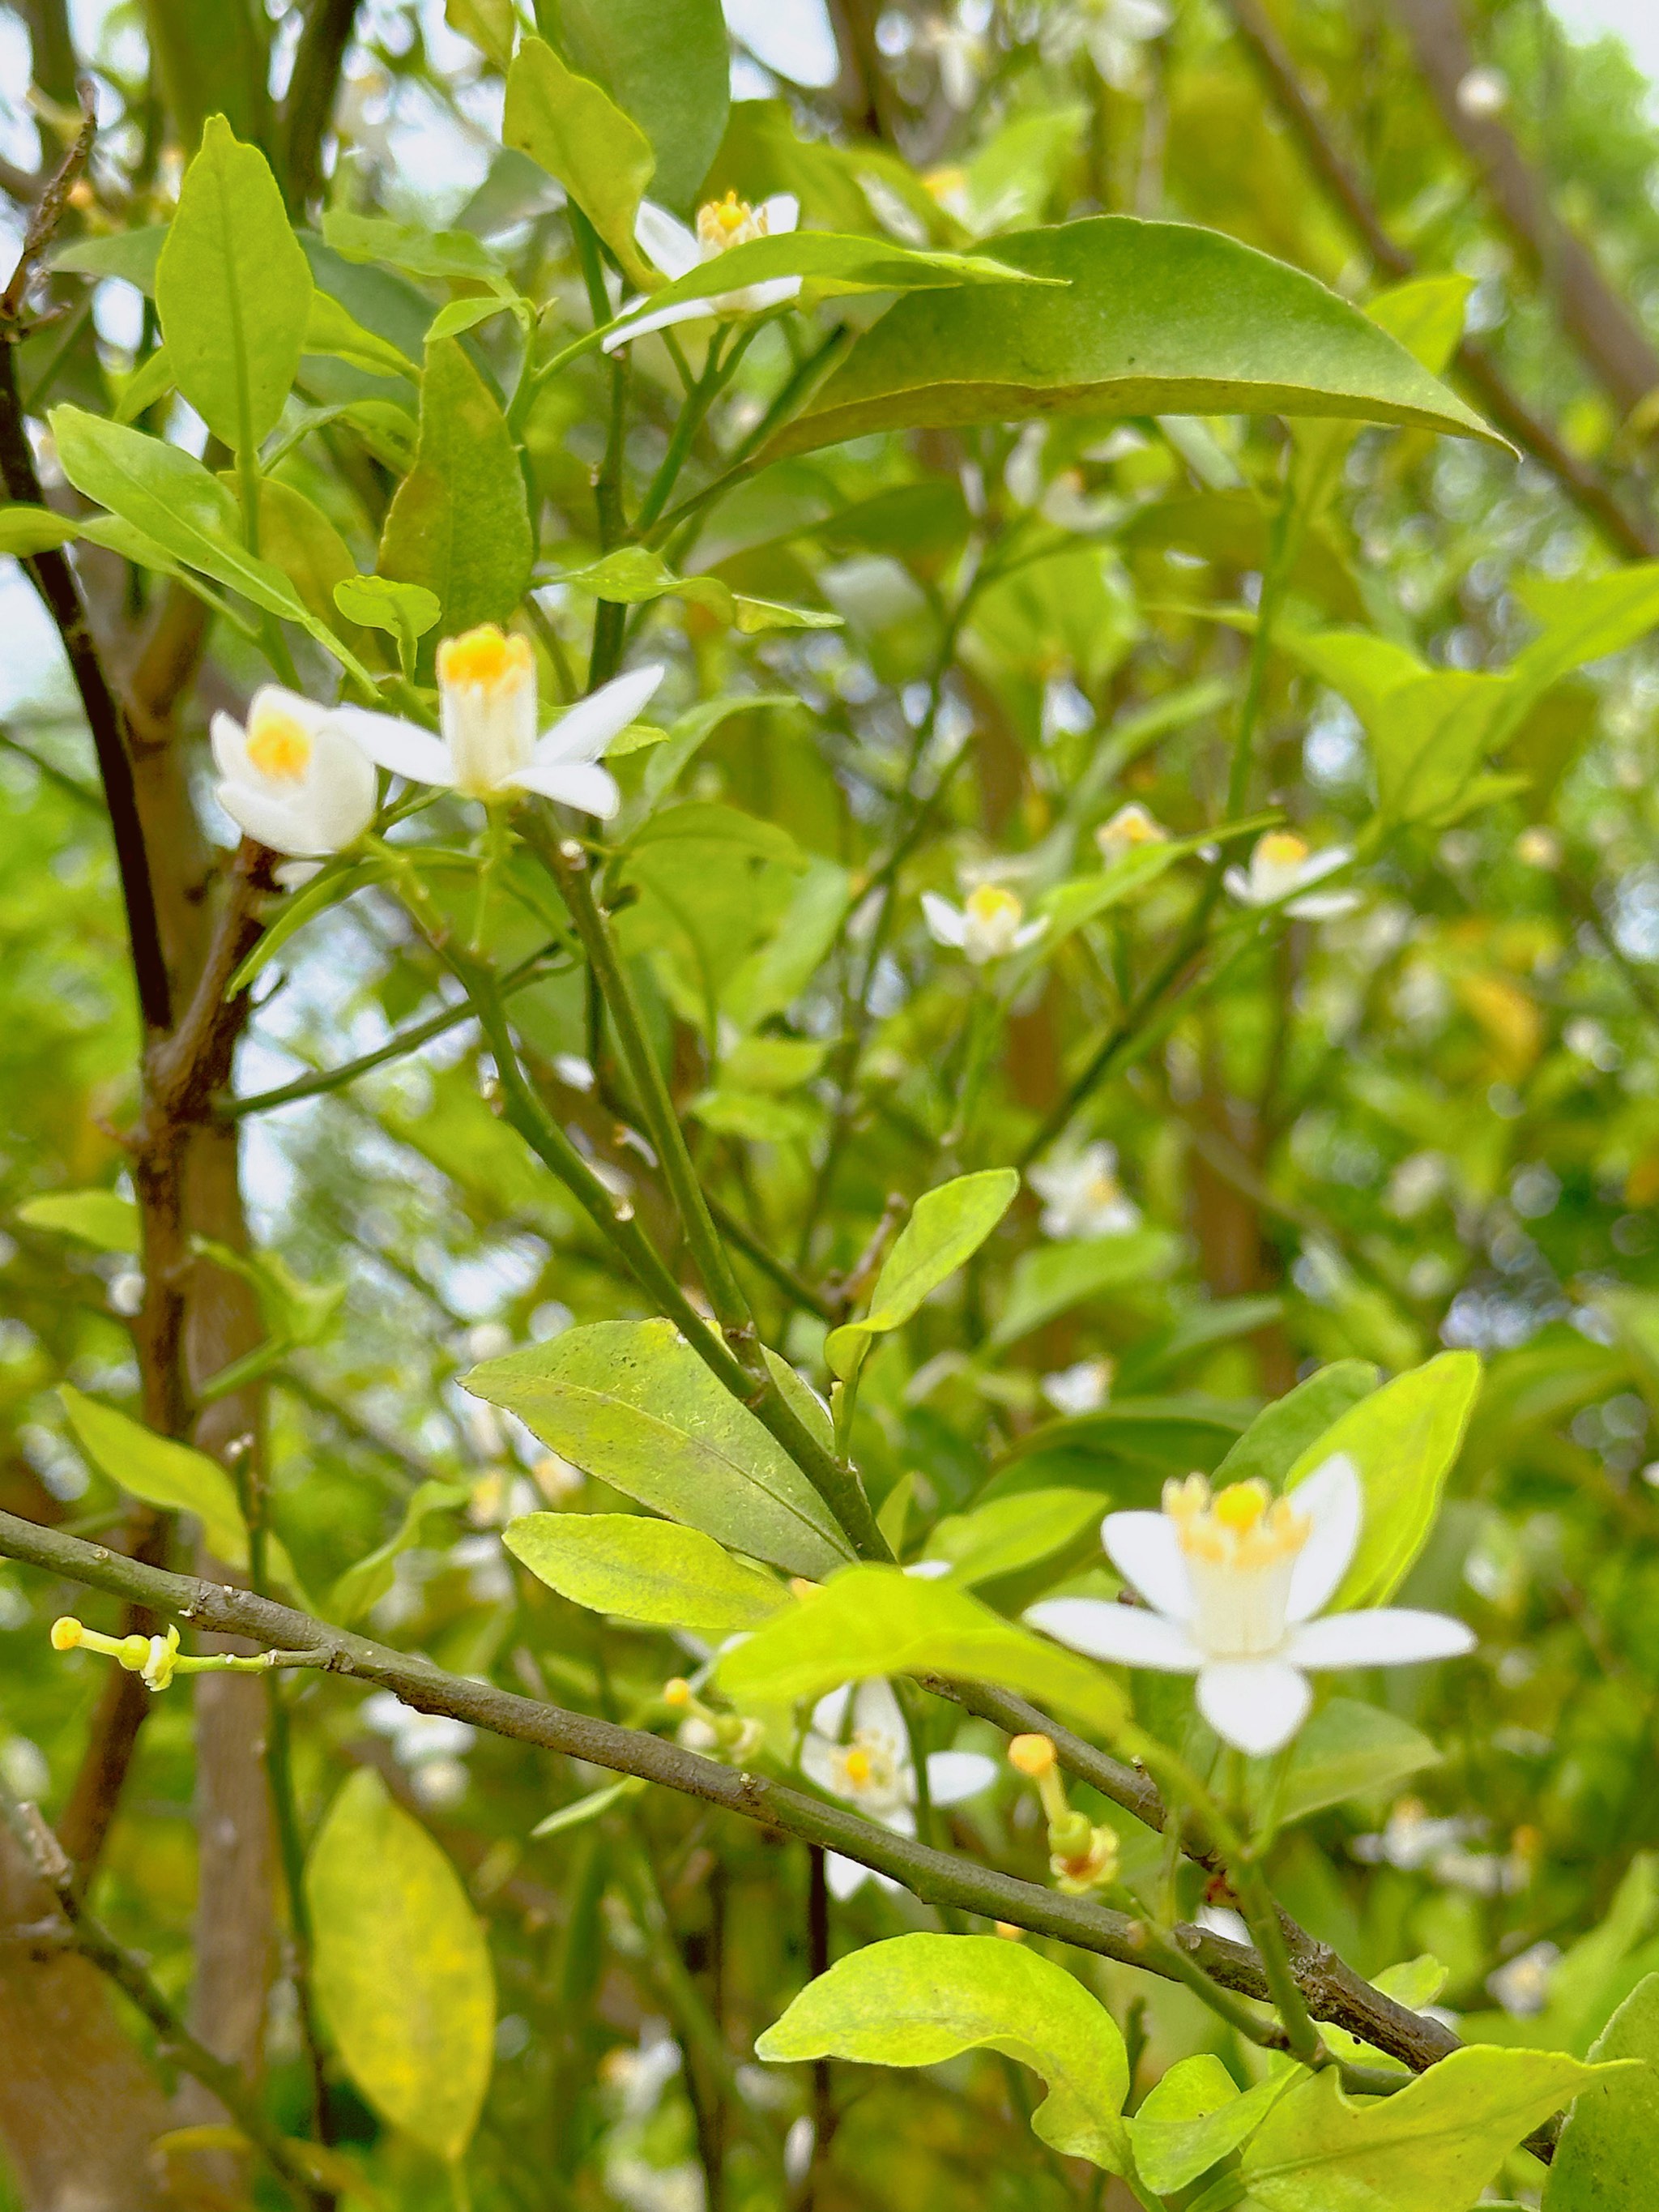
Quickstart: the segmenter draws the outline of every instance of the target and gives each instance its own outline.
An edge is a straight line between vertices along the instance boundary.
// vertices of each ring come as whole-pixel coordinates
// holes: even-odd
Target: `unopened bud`
[[[664,1703],[674,1710],[689,1708],[692,1701],[692,1692],[690,1683],[684,1678],[676,1677],[670,1680],[664,1686],[662,1695]]]
[[[1031,1779],[1038,1779],[1054,1770],[1056,1760],[1056,1751],[1053,1742],[1045,1734],[1021,1734],[1012,1739],[1007,1748],[1008,1761],[1018,1771]]]

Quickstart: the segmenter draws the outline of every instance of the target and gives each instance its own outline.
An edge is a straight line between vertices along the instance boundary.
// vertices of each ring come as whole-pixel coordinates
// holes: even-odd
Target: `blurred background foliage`
[[[1091,1091],[1079,1134],[1112,1146],[1137,1224],[1065,1233],[1063,1265],[1028,1191],[958,1297],[923,1310],[904,1356],[873,1362],[858,1411],[857,1452],[878,1503],[909,1486],[911,1544],[939,1516],[1021,1487],[1150,1503],[1164,1474],[1214,1465],[1251,1413],[1313,1366],[1337,1358],[1395,1370],[1445,1346],[1479,1350],[1486,1379],[1449,1504],[1411,1595],[1465,1613],[1480,1656],[1425,1682],[1391,1675],[1376,1693],[1445,1756],[1391,1791],[1315,1814],[1281,1844],[1273,1869],[1291,1909],[1366,1972],[1431,1951],[1449,1970],[1443,2002],[1487,2038],[1558,2042],[1579,2051],[1659,1951],[1659,659],[1650,644],[1594,662],[1550,689],[1474,802],[1367,845],[1351,914],[1251,941],[1219,981],[1183,988]],[[811,1285],[855,1267],[893,1194],[1020,1157],[1181,931],[1197,862],[1081,927],[1015,992],[1006,1025],[986,1040],[982,981],[927,935],[918,894],[1001,883],[1027,902],[1088,872],[1094,832],[1126,803],[1181,837],[1220,811],[1287,433],[1275,421],[1127,422],[866,438],[764,472],[713,508],[694,564],[737,589],[834,611],[845,627],[755,641],[675,599],[639,611],[673,672],[665,721],[701,698],[728,699],[680,770],[682,794],[762,817],[783,835],[733,866],[725,847],[681,838],[639,869],[642,896],[620,924],[711,1184]],[[1366,301],[1402,273],[1382,265],[1310,155],[1322,132],[1377,226],[1423,272],[1465,280],[1464,331],[1546,430],[1520,459],[1422,433],[1364,428],[1340,436],[1333,488],[1293,570],[1286,629],[1365,628],[1437,670],[1503,670],[1586,581],[1659,533],[1652,518],[1659,387],[1644,399],[1611,377],[1565,283],[1551,222],[1585,237],[1638,333],[1659,331],[1659,127],[1653,93],[1615,40],[1570,40],[1540,0],[1462,0],[1464,120],[1510,133],[1546,214],[1541,247],[1506,214],[1386,0],[1296,0],[1266,18],[1279,75],[1242,33],[1258,9],[1189,0],[837,1],[827,15],[733,10],[738,95],[702,189],[793,190],[805,222],[961,246],[999,231],[1105,209],[1216,226]],[[260,1108],[260,1099],[440,1010],[447,986],[396,910],[371,890],[331,914],[269,971],[237,1066],[246,1189],[261,1248],[343,1301],[316,1339],[283,1351],[269,1381],[276,1524],[307,1589],[320,1593],[403,1525],[407,1500],[429,1479],[465,1486],[408,1529],[368,1618],[375,1632],[461,1671],[627,1717],[659,1720],[661,1680],[684,1662],[671,1638],[607,1625],[514,1570],[495,1532],[528,1504],[621,1505],[465,1396],[454,1377],[477,1359],[556,1332],[639,1310],[636,1293],[481,1096],[476,1031],[461,1024],[346,1089]],[[475,2160],[477,2203],[687,2209],[776,2203],[772,2160],[806,2088],[759,2078],[751,2039],[805,1977],[806,1869],[782,1841],[662,1797],[629,1800],[601,1822],[529,1840],[593,1778],[329,1680],[295,1700],[301,1798],[309,1819],[353,1765],[371,1765],[409,1802],[461,1869],[488,1919],[501,1992],[497,2065]],[[102,129],[65,238],[105,241],[165,217],[203,115],[222,106],[287,182],[296,216],[334,207],[482,237],[579,325],[580,285],[557,190],[495,135],[509,0],[369,0],[356,9],[161,0],[0,9],[5,170],[15,230],[35,172],[60,150],[77,58],[97,81]],[[122,1497],[77,1452],[57,1386],[131,1403],[131,1254],[64,1229],[52,1195],[122,1188],[136,1035],[106,830],[56,641],[13,564],[0,579],[0,1502],[80,1534],[123,1522]],[[1091,2199],[1075,2173],[1031,2140],[1012,2080],[994,2064],[848,2081],[809,2187],[821,2207]],[[155,1702],[98,1875],[101,1909],[181,1998],[193,1971],[191,1707],[181,1692]],[[1257,799],[1316,845],[1364,843],[1376,809],[1366,734],[1351,703],[1288,653],[1274,656],[1258,745]],[[44,1631],[64,1594],[0,1565],[0,1764],[14,1790],[61,1805],[73,1785],[103,1675],[53,1656]],[[307,356],[308,404],[369,403],[388,448],[338,427],[296,445],[278,471],[371,567],[410,391],[366,370]],[[560,1116],[661,1237],[670,1217],[604,1099],[609,1048],[578,975],[552,975],[516,1003]],[[135,285],[62,274],[60,313],[21,349],[25,387],[107,410],[155,339],[154,309]],[[528,428],[546,553],[562,569],[595,554],[609,368],[590,359],[546,387]],[[1182,1992],[1090,1963],[1133,2024],[1144,2081],[1222,2032]],[[312,22],[337,19],[341,69],[325,179],[283,161]],[[337,2130],[380,2199],[441,2202],[441,2179],[336,2082]],[[752,432],[792,359],[778,325],[757,340],[696,453],[709,476]],[[206,770],[209,712],[244,699],[260,669],[243,639],[216,626],[176,741]],[[365,270],[356,312],[397,344],[473,288]],[[662,348],[641,349],[633,375],[629,470],[641,484],[679,404]],[[952,1817],[963,1846],[1035,1871],[1042,1856],[1013,1787]],[[279,1970],[266,2027],[271,2098],[291,2122],[303,2104],[292,1990]],[[866,894],[913,787],[935,793],[879,933]],[[541,595],[548,665],[585,653],[593,601],[574,586]],[[931,1917],[869,1886],[837,1911],[835,1948]],[[756,1274],[768,1338],[810,1361],[823,1322]],[[108,617],[137,620],[157,586],[110,560],[94,570]],[[995,574],[954,623],[946,611],[961,550],[976,532]],[[506,377],[510,319],[469,337],[487,372]]]

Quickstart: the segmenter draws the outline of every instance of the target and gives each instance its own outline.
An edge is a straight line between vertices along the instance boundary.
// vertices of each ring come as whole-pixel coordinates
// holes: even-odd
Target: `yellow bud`
[[[62,1652],[75,1649],[82,1644],[85,1634],[83,1625],[78,1619],[65,1616],[55,1621],[51,1631],[51,1643],[55,1650]]]
[[[690,1705],[692,1695],[690,1686],[685,1679],[676,1677],[665,1683],[662,1694],[664,1703],[674,1709],[684,1709]]]
[[[1022,1734],[1012,1739],[1007,1748],[1008,1761],[1019,1772],[1032,1779],[1038,1779],[1053,1771],[1056,1762],[1055,1747],[1049,1738],[1041,1734]]]

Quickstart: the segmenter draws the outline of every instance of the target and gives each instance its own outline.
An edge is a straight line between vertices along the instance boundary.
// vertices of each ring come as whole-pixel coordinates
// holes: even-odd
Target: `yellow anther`
[[[1054,1742],[1046,1735],[1033,1733],[1016,1735],[1008,1742],[1007,1755],[1010,1764],[1019,1772],[1032,1779],[1039,1779],[1054,1770],[1057,1755]]]
[[[965,901],[965,911],[975,922],[988,925],[1008,918],[1018,921],[1023,912],[1023,904],[1015,894],[1001,886],[986,884],[976,886]]]
[[[873,1768],[870,1754],[863,1747],[854,1747],[844,1753],[843,1770],[848,1784],[855,1789],[867,1787],[872,1778]]]
[[[527,638],[506,633],[491,623],[441,641],[436,654],[436,672],[441,684],[491,691],[514,685],[533,672],[533,655]]]
[[[1242,1537],[1255,1528],[1273,1503],[1266,1485],[1258,1479],[1228,1486],[1216,1497],[1212,1510],[1215,1521]]]
[[[1305,841],[1293,832],[1281,830],[1267,833],[1261,840],[1256,848],[1256,858],[1263,863],[1275,868],[1291,868],[1298,866],[1308,858],[1310,848]]]
[[[310,763],[313,746],[311,734],[293,715],[275,706],[264,705],[252,715],[246,731],[246,743],[248,763],[262,775],[272,781],[294,782],[302,779]]]
[[[693,1699],[690,1683],[685,1679],[676,1677],[665,1683],[662,1693],[663,1702],[672,1709],[683,1709],[688,1707]]]
[[[75,1649],[82,1644],[86,1632],[82,1621],[73,1617],[62,1617],[55,1621],[51,1631],[51,1643],[55,1650],[62,1652]]]
[[[718,252],[768,234],[768,219],[763,207],[758,210],[730,190],[723,200],[706,203],[699,209],[696,220],[696,238],[707,252]]]

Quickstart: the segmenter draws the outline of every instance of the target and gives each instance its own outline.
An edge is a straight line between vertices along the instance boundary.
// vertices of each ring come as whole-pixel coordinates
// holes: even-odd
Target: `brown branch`
[[[1419,267],[1414,257],[1393,239],[1360,179],[1342,152],[1297,74],[1295,63],[1261,0],[1222,0],[1234,27],[1312,171],[1346,217],[1378,269],[1397,281],[1413,276]],[[1465,337],[1454,357],[1454,366],[1497,427],[1551,471],[1570,498],[1620,551],[1631,559],[1659,556],[1659,531],[1646,516],[1629,514],[1595,466],[1566,446],[1553,428],[1513,389],[1486,349]]]
[[[342,64],[353,33],[360,0],[312,0],[295,50],[292,72],[278,118],[284,196],[295,218],[302,216],[321,187],[321,149],[331,124]]]

